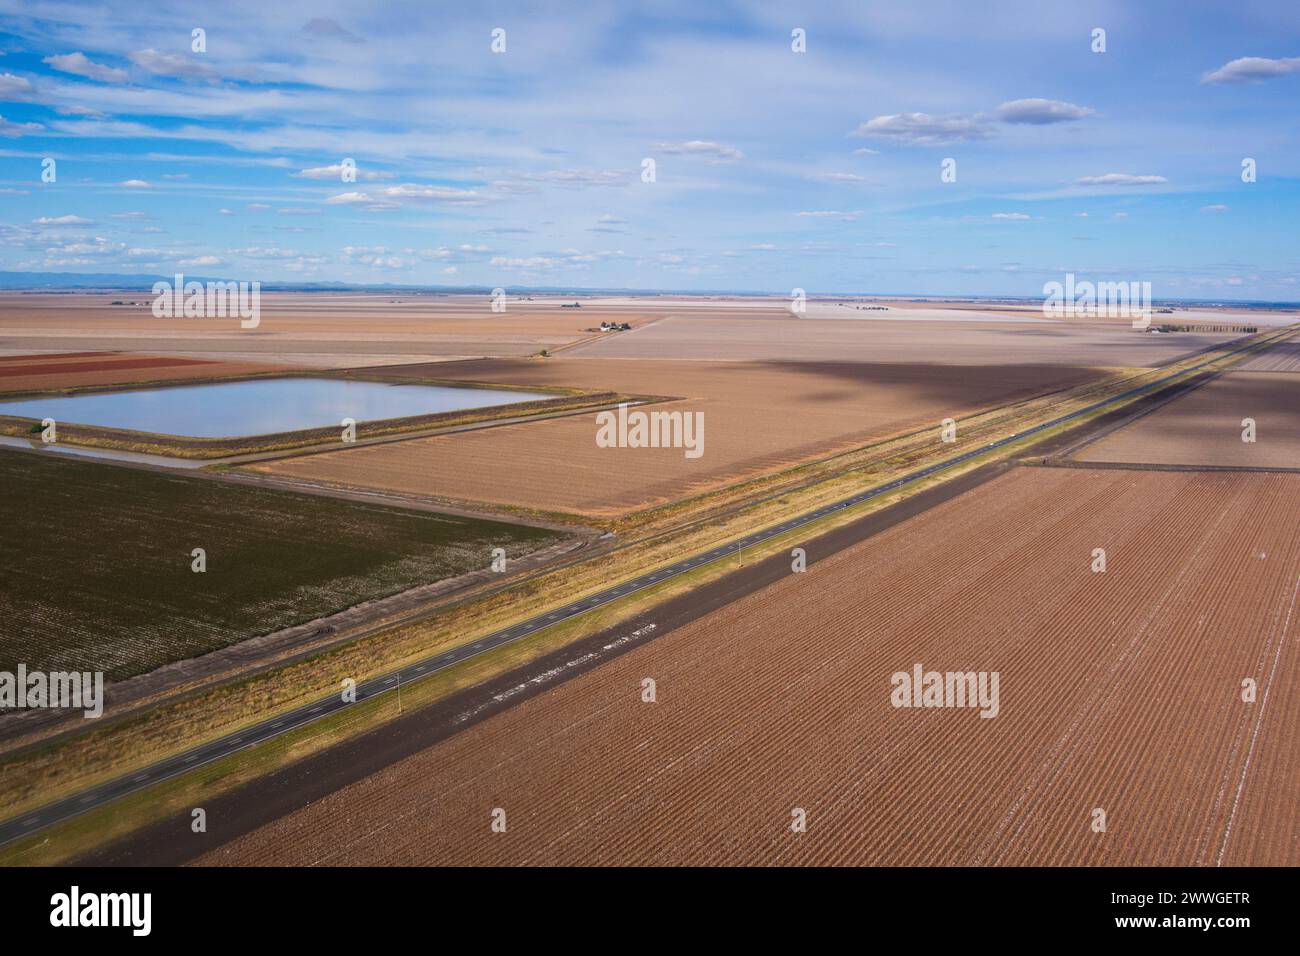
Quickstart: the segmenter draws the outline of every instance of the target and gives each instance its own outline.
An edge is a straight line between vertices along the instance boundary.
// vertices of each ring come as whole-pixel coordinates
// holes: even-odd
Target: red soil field
[[[1300,468],[1300,375],[1282,372],[1233,372],[1226,373],[1083,448],[1074,457],[1079,460],[1095,462],[1252,467]],[[1247,418],[1255,420],[1255,442],[1244,442],[1242,421]]]
[[[154,358],[132,358],[116,360],[85,361],[79,362],[35,362],[16,365],[0,364],[0,377],[34,376],[49,373],[69,373],[157,368],[181,368],[191,366],[211,366],[219,363],[207,360],[156,357]]]
[[[257,465],[255,471],[406,493],[608,517],[667,502],[912,429],[934,426],[936,437],[943,417],[958,417],[985,406],[1085,382],[1101,376],[1092,370],[1044,366],[965,368],[935,365],[877,365],[861,363],[723,363],[556,359],[541,361],[503,360],[405,367],[395,374],[434,375],[452,379],[503,384],[576,386],[684,399],[648,409],[704,413],[704,455],[687,459],[681,448],[603,448],[596,445],[597,421],[593,414],[343,450]]]
[[[0,357],[0,394],[41,390],[216,378],[291,370],[290,366],[243,362],[230,362],[114,352],[83,352]]]
[[[825,560],[800,573],[670,633],[206,855],[199,864],[502,864],[1295,865],[1300,863],[1300,658],[1297,582],[1300,577],[1300,475],[1021,468]],[[990,720],[966,708],[897,709],[890,704],[891,675],[919,664],[932,671],[998,671],[1001,710]],[[492,813],[499,806],[508,816],[506,833],[491,832]],[[657,703],[640,701],[645,677],[657,681]],[[791,832],[793,809],[807,811],[807,833]],[[1094,548],[1108,552],[1105,573],[1093,573]],[[1254,702],[1241,699],[1246,677],[1258,682]],[[1092,828],[1098,808],[1106,813],[1105,833]]]

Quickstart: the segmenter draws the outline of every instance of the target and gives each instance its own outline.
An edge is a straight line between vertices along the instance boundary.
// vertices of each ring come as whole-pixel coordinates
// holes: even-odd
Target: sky
[[[1293,0],[1094,2],[692,2],[548,4],[315,2],[201,4],[0,0],[0,271],[168,274],[178,271],[252,281],[733,291],[1034,296],[1069,272],[1102,281],[1150,281],[1154,298],[1300,300],[1300,9]],[[1254,182],[1243,182],[1243,161],[1254,160]]]

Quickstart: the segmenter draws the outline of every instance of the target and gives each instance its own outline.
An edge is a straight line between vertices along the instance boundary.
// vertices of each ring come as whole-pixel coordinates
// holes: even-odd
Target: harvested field
[[[488,566],[494,546],[516,557],[561,539],[555,532],[491,521],[404,510],[87,462],[49,458],[25,452],[0,451],[0,521],[5,529],[0,554],[6,580],[0,595],[0,671],[12,671],[20,661],[35,669],[103,670],[109,680],[117,680],[377,598]],[[207,571],[193,573],[191,551],[205,548]]]
[[[1232,371],[1218,377],[1082,449],[1074,457],[1080,461],[1168,465],[1300,468],[1300,376],[1284,372],[1252,372]],[[1252,417],[1256,424],[1256,442],[1243,442],[1243,420]]]
[[[1299,534],[1294,520],[1300,475],[1023,468],[997,479],[498,715],[200,858],[199,864],[459,864],[1300,865],[1300,739],[1293,733],[1300,694]],[[891,676],[920,663],[928,670],[998,672],[998,716],[983,720],[974,709],[891,707]],[[644,677],[656,679],[657,703],[640,702]],[[795,807],[807,812],[807,833],[790,830]],[[1245,676],[1259,682],[1254,703],[1241,700]],[[1106,573],[1090,570],[1097,546],[1107,550]],[[492,810],[507,813],[507,832],[491,832]],[[1098,807],[1107,814],[1104,834],[1091,829]]]
[[[1300,372],[1300,339],[1292,338],[1261,352],[1252,358],[1236,367],[1235,371],[1266,372]]]
[[[0,357],[0,394],[100,386],[233,377],[291,370],[289,366],[257,363],[191,359],[174,356],[148,355],[114,352],[80,352],[33,355],[10,355]]]
[[[839,362],[807,363],[729,363],[593,360],[558,358],[542,361],[483,361],[438,367],[446,376],[458,380],[526,385],[569,385],[683,399],[654,406],[650,410],[704,413],[704,453],[688,459],[681,448],[598,448],[596,415],[577,416],[280,460],[251,468],[269,474],[420,495],[608,517],[683,498],[739,480],[912,429],[933,426],[985,406],[1090,381],[1102,373],[1077,368],[1033,366],[970,368],[936,365],[880,365]],[[433,370],[412,366],[395,374],[427,375]]]
[[[1013,324],[1003,321],[913,321],[795,317],[774,311],[767,313],[719,313],[668,317],[644,328],[579,346],[571,353],[585,357],[693,360],[778,360],[924,363],[933,361],[956,365],[1043,364],[1107,367],[1154,367],[1195,351],[1239,337],[1222,333],[1187,333],[1153,334],[1134,331],[1125,324],[1076,320],[1048,321],[1028,316]]]
[[[330,367],[487,356],[526,356],[598,334],[586,330],[610,315],[597,309],[560,310],[560,300],[508,301],[505,313],[492,313],[488,296],[266,293],[261,298],[261,323],[256,329],[241,329],[237,318],[155,318],[151,311],[152,297],[142,292],[68,295],[0,294],[0,351],[103,350],[154,352],[162,349],[179,355]],[[636,325],[647,320],[644,312],[620,310],[618,320]],[[115,299],[137,304],[113,306]]]

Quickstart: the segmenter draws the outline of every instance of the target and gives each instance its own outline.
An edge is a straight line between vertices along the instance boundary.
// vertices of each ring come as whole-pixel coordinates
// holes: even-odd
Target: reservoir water
[[[370,421],[482,408],[545,399],[552,396],[537,392],[392,383],[309,377],[289,377],[80,394],[0,402],[0,414],[34,418],[184,437],[215,438],[240,437],[340,425],[343,418],[352,418],[359,424]]]

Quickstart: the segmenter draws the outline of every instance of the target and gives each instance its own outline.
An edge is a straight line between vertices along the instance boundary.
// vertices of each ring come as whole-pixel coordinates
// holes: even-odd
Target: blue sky
[[[0,270],[209,274],[265,281],[401,282],[439,285],[560,286],[1033,296],[1064,274],[1151,281],[1155,297],[1300,300],[1300,16],[1293,0],[1202,2],[591,3],[567,4],[315,3],[129,4],[0,2]],[[344,183],[337,168],[345,157],[356,161],[357,182]],[[1256,160],[1257,182],[1242,183],[1241,161]],[[43,158],[56,160],[57,181],[41,182]],[[806,31],[806,53],[791,51],[792,29]],[[956,160],[956,182],[941,181],[941,162]],[[206,51],[192,51],[193,29],[206,30]],[[642,160],[655,160],[656,181],[642,182]],[[1096,27],[1106,30],[1104,54],[1091,51]],[[505,30],[505,53],[490,49],[496,27]]]

